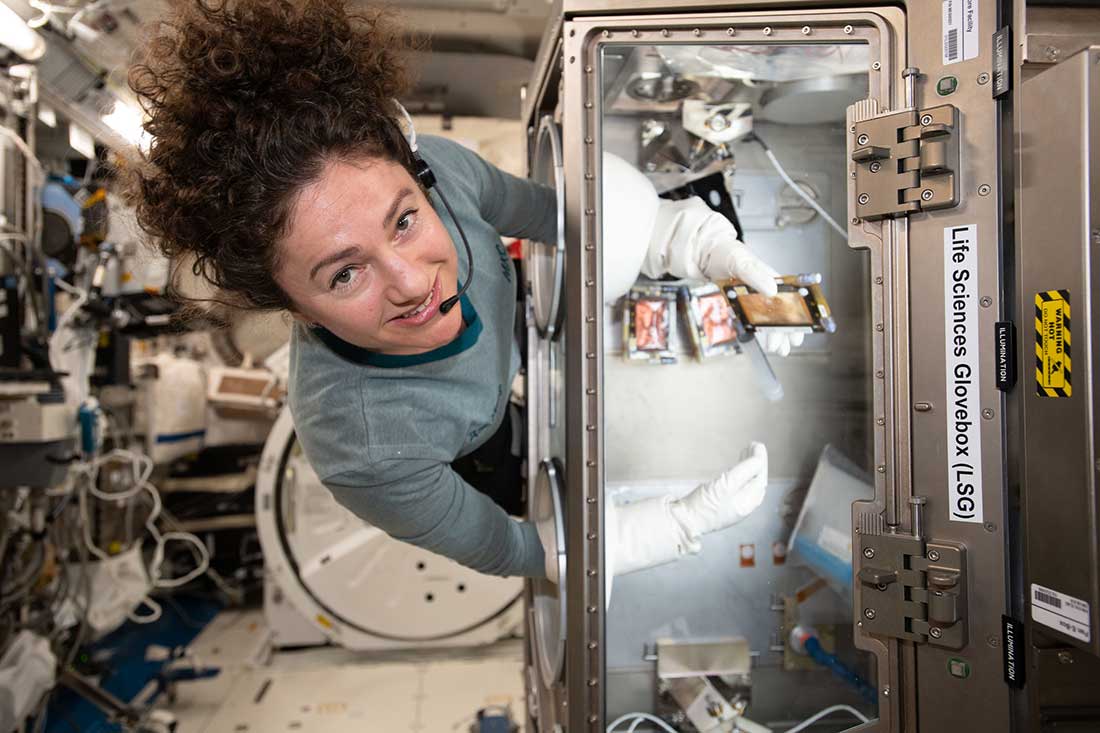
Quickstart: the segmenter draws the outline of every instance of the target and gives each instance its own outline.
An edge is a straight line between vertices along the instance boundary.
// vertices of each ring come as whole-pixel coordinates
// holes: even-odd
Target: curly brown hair
[[[144,127],[152,138],[150,149],[134,164],[121,167],[141,225],[165,255],[181,263],[193,257],[193,272],[229,297],[231,305],[260,310],[289,309],[293,305],[273,277],[279,265],[279,248],[297,192],[317,178],[327,161],[372,156],[393,160],[414,171],[411,155],[394,120],[397,110],[393,100],[408,89],[404,52],[411,46],[384,10],[351,11],[344,0],[226,0],[222,4],[192,0],[159,26],[130,71],[130,84],[150,118]]]

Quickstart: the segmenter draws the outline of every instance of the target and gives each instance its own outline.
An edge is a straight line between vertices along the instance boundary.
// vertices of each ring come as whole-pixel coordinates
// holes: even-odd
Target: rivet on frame
[[[598,571],[594,569],[588,569],[585,574],[589,577],[595,577],[598,575]]]
[[[668,30],[666,29],[662,29],[660,34],[664,37],[668,37],[670,35]]]
[[[697,28],[693,30],[693,35],[697,37],[701,35],[701,30]]]
[[[587,316],[585,319],[586,323],[594,323],[597,321],[596,320],[595,316]],[[593,392],[591,393],[594,393],[594,389]]]
[[[591,497],[586,500],[588,504],[596,504],[597,502],[596,498]]]
[[[594,287],[595,283],[595,281],[591,279],[587,280],[586,281],[586,287]]]
[[[598,717],[594,715],[590,715],[588,719],[588,722],[594,724],[598,722]]]
[[[593,460],[590,460],[586,462],[587,467],[592,468],[596,467],[597,463]]]
[[[727,36],[733,36],[736,34],[736,30],[734,28],[730,27],[731,28],[727,28],[726,32]]]
[[[611,33],[607,30],[603,30],[601,35],[605,38],[606,38],[610,37]]]
[[[588,216],[594,216],[595,212],[594,209],[589,208],[585,210],[585,214]]]
[[[881,63],[877,61],[872,64],[872,69],[877,71],[881,69]]]
[[[591,251],[595,250],[595,245],[590,243],[585,246],[586,251]]]
[[[593,71],[593,67],[589,65],[585,67],[585,72],[591,74]]]
[[[880,379],[884,378],[884,371],[882,370],[877,370],[875,373],[876,378]]]
[[[585,175],[585,179],[588,180],[593,180],[594,178],[594,174],[592,173],[586,173]]]
[[[597,429],[595,425],[587,425],[585,429],[589,432],[593,432]]]
[[[589,137],[585,137],[585,143],[591,146],[594,142],[593,138]]]
[[[632,29],[631,32],[632,37],[638,37],[639,33],[639,31],[635,29]]]
[[[884,281],[882,276],[876,276],[874,280],[875,283],[879,285],[883,284]]]
[[[879,323],[875,325],[875,330],[879,332],[885,331],[884,330],[884,324],[880,323]]]
[[[878,417],[876,420],[876,424],[880,426],[884,426],[885,424],[885,419],[882,417]]]
[[[597,609],[595,606],[589,606],[585,609],[588,613],[592,614],[596,613]]]
[[[812,31],[811,27],[807,25],[802,27],[801,31],[803,35],[809,35],[813,32]]]
[[[846,25],[843,30],[845,34],[852,34],[854,30],[853,26],[849,25]]]
[[[588,540],[593,541],[597,539],[597,535],[594,533],[588,533],[586,536]]]
[[[584,103],[586,104],[584,105],[586,109],[590,109],[593,107],[593,103],[590,101]]]
[[[879,464],[876,469],[878,473],[885,473],[886,471],[886,466],[883,464]]]
[[[598,684],[598,680],[596,679],[589,679],[586,684],[590,687],[596,687]]]
[[[594,650],[598,648],[598,643],[593,641],[588,643],[588,649],[593,650]]]
[[[764,27],[762,33],[766,36],[771,36],[773,31],[771,27]]]
[[[586,358],[591,360],[596,358],[596,354],[592,352],[588,352],[587,354],[586,352]]]

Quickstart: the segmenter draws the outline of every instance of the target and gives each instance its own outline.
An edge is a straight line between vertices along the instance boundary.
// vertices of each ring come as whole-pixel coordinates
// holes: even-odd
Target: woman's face
[[[400,164],[377,158],[367,158],[355,162],[333,161],[326,164],[319,178],[300,192],[292,208],[287,235],[281,243],[280,266],[274,277],[292,301],[295,318],[321,325],[346,342],[384,354],[421,354],[453,341],[461,327],[460,307],[442,315],[438,305],[457,291],[457,255],[449,234],[413,178]]]

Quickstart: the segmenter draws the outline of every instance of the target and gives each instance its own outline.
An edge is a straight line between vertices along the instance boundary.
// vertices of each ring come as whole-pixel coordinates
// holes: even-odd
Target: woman
[[[379,12],[350,13],[341,0],[314,0],[304,3],[232,0],[223,5],[191,4],[163,27],[131,74],[131,84],[146,106],[153,143],[145,161],[129,171],[141,222],[169,257],[195,257],[195,271],[248,309],[285,309],[293,315],[289,401],[299,439],[316,473],[342,504],[390,534],[490,574],[543,577],[547,572],[537,531],[531,524],[515,520],[461,477],[451,464],[506,434],[509,387],[519,365],[513,335],[516,285],[512,264],[500,243],[501,236],[553,241],[555,204],[551,190],[503,173],[460,146],[440,138],[407,139],[397,99],[406,89],[398,35]],[[767,464],[760,447],[754,459],[718,480],[697,504],[708,512],[748,486],[762,499]],[[681,553],[694,549],[702,521],[675,502],[662,503],[665,518],[683,515],[670,535]],[[457,242],[469,242],[473,263],[460,266]],[[439,185],[419,174],[417,152],[431,168]],[[459,283],[470,280],[476,285],[459,298]]]

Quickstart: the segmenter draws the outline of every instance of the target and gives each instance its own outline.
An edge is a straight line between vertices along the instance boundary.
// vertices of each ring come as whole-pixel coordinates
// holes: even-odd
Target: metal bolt
[[[881,63],[876,61],[872,65],[872,69],[877,71],[881,69]]]
[[[990,647],[997,648],[1000,644],[1000,640],[995,636],[991,635],[986,638],[986,642]]]
[[[983,85],[987,84],[990,80],[990,75],[985,72],[981,72],[977,78],[977,82],[979,85]]]
[[[989,296],[983,296],[979,301],[981,306],[987,308],[991,306],[993,301]]]
[[[857,176],[857,174],[855,170],[851,170],[849,175],[851,179],[855,179]]]
[[[858,202],[863,205],[865,205],[869,202],[870,198],[869,194],[865,193],[861,193],[858,198]]]
[[[773,31],[771,27],[764,27],[762,33],[766,36],[771,36]]]
[[[858,144],[862,145],[866,145],[869,141],[869,136],[866,134],[860,134],[857,139]]]
[[[597,609],[595,606],[588,606],[586,609],[587,613],[592,614],[596,613]]]
[[[982,417],[987,420],[992,420],[994,417],[994,412],[991,408],[987,408],[982,410]]]
[[[978,194],[981,196],[988,196],[991,192],[991,186],[987,184],[981,184],[978,189]]]
[[[588,569],[585,574],[589,577],[595,577],[598,573],[598,571],[594,569]]]
[[[1059,58],[1060,54],[1060,50],[1056,47],[1050,46],[1046,46],[1044,49],[1044,54],[1048,61],[1055,62]]]
[[[863,556],[868,559],[873,559],[875,555],[875,549],[868,547],[863,550]]]
[[[594,715],[590,715],[588,719],[588,722],[594,724],[598,722],[598,716]]]
[[[586,499],[586,503],[593,505],[597,503],[597,499],[593,497],[590,497]]]
[[[932,124],[933,118],[931,114],[926,114],[921,117],[920,122],[922,126],[926,126]]]
[[[605,38],[607,38],[610,36],[610,32],[607,30],[603,30],[602,32],[602,36]]]
[[[735,35],[736,31],[734,28],[731,27],[726,29],[726,34],[731,37]]]
[[[586,536],[588,540],[592,541],[597,539],[597,537],[596,533],[590,533],[592,532],[586,534]]]
[[[882,695],[885,697],[889,697],[891,693],[891,689],[889,686],[885,686],[882,690]]]
[[[668,30],[666,29],[662,29],[660,34],[664,37],[668,37],[670,35]]]
[[[930,550],[927,554],[928,561],[937,562],[940,558],[940,553],[936,550]]]
[[[588,73],[592,73],[593,71],[593,67],[589,65],[585,67],[585,72]]]
[[[875,423],[880,426],[885,426],[885,421],[884,417],[877,417]]]
[[[852,125],[850,128],[850,132],[853,133],[855,133],[856,129],[855,125]]]
[[[914,405],[914,409],[919,412],[928,412],[932,411],[933,407],[932,403],[926,402],[916,402]]]
[[[876,276],[874,279],[875,284],[882,285],[884,281],[883,277],[881,276]]]
[[[697,28],[692,30],[693,34],[693,35],[697,37],[701,35],[701,30]]]
[[[802,27],[801,32],[804,35],[810,35],[812,31],[812,29],[808,25]]]
[[[888,587],[886,583],[880,583],[876,585],[876,587],[879,591],[886,591]]]
[[[638,37],[639,33],[639,31],[635,29],[632,29],[631,32],[632,37]]]
[[[921,194],[921,199],[924,201],[929,201],[934,197],[934,192],[930,189],[924,189]]]
[[[590,687],[596,687],[598,684],[598,680],[596,679],[589,679],[586,684]]]
[[[876,616],[876,612],[873,608],[868,608],[863,611],[865,617],[868,619],[874,619]]]
[[[879,323],[875,325],[875,330],[878,332],[883,332],[884,330],[884,325],[883,323]]]
[[[886,471],[886,466],[883,464],[881,464],[876,467],[876,469],[878,473],[883,473],[883,475]]]
[[[573,56],[572,55],[569,59],[569,63],[571,64],[575,62],[575,57]]]
[[[985,530],[990,533],[995,532],[997,528],[995,524],[991,522],[986,522],[983,526]]]
[[[1064,665],[1073,664],[1075,660],[1073,655],[1070,651],[1064,650],[1059,652],[1057,656],[1059,663]]]
[[[943,634],[942,630],[936,627],[931,627],[929,633],[932,638],[939,639],[941,638]]]
[[[851,34],[854,30],[853,26],[850,25],[846,25],[843,30],[845,34]]]
[[[859,218],[855,217],[853,217],[850,221],[850,223],[854,225],[859,223]]]
[[[873,161],[870,166],[870,173],[876,173],[881,170],[881,164],[877,161]]]
[[[589,642],[587,646],[589,650],[593,650],[598,648],[598,643],[596,642]]]
[[[876,370],[875,374],[876,378],[880,379],[884,378],[884,370]]]

